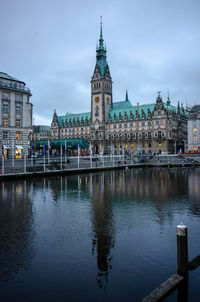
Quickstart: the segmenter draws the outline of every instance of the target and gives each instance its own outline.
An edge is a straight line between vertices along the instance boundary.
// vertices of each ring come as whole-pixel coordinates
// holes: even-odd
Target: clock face
[[[106,103],[109,104],[110,102],[110,98],[108,97],[106,97]]]
[[[95,97],[95,102],[98,103],[99,101],[99,97]]]

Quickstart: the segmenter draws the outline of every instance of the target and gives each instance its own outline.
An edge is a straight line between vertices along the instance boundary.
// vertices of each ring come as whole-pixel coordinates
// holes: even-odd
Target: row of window
[[[9,111],[9,107],[8,103],[3,103],[2,109],[3,113],[8,113]],[[17,106],[16,104],[15,111],[17,115],[21,115],[21,105],[18,104]]]
[[[117,125],[115,124],[113,125],[113,129],[116,129],[118,125],[118,128],[123,128],[123,125],[124,125],[124,128],[127,128],[128,126],[132,127],[136,126],[136,124],[130,123],[130,124],[121,124]],[[153,122],[147,121],[149,122],[140,122],[139,125],[140,127],[151,126],[153,125]],[[154,125],[160,125],[160,121],[154,121]]]
[[[0,86],[11,88],[23,90],[25,87],[26,86],[22,83],[15,82],[6,80],[4,79],[0,79]]]
[[[5,100],[9,100],[10,98],[10,92],[2,92],[2,99]],[[15,101],[19,101],[22,102],[23,100],[23,94],[15,93]]]
[[[9,125],[9,121],[8,117],[3,117],[2,121],[2,125],[4,126],[8,126]],[[16,119],[15,122],[15,126],[20,127],[21,127],[21,124],[22,120],[20,119]]]
[[[101,83],[94,83],[93,86],[94,89],[98,89],[101,88]],[[111,84],[109,83],[105,83],[105,87],[111,89]]]
[[[3,131],[3,139],[9,139],[9,132],[7,131]],[[21,139],[22,137],[22,133],[20,132],[16,132],[16,139]]]
[[[137,139],[138,137],[138,133],[132,133],[128,134],[127,133],[123,134],[115,134],[109,135],[109,139],[117,139],[121,138],[128,139],[126,138],[131,139]],[[150,132],[143,132],[139,133],[139,138],[142,139],[151,139],[152,137],[152,133]],[[160,139],[165,137],[165,132],[164,132],[159,131],[154,133],[154,137]],[[169,132],[169,138],[171,138],[171,132]]]
[[[113,129],[117,129],[118,128],[120,129],[124,127],[124,128],[133,127],[137,125],[136,123],[132,123],[128,124],[115,124],[113,125]],[[151,126],[153,125],[153,122],[149,121],[147,122],[139,122],[139,125],[140,127]],[[160,121],[156,120],[155,122],[154,120],[154,125],[158,125],[156,126],[160,125]],[[73,130],[69,129],[69,132],[74,131],[72,132],[76,131],[74,129],[76,128],[73,128],[71,129]],[[85,130],[83,129],[85,128],[81,128],[81,131]],[[60,131],[62,132],[66,131],[64,130],[64,129]],[[110,124],[109,129],[112,127]]]

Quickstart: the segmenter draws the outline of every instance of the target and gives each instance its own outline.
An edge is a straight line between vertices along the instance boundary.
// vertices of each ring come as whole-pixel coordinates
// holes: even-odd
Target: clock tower
[[[108,115],[109,111],[112,107],[112,79],[110,73],[108,64],[106,58],[106,46],[104,46],[104,43],[102,31],[102,21],[100,27],[100,35],[99,42],[96,49],[96,62],[95,69],[93,75],[91,79],[91,125],[101,126],[107,122]]]

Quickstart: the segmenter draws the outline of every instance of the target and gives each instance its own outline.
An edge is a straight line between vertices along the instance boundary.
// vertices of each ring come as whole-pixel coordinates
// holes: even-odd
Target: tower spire
[[[126,88],[126,92],[125,101],[128,101],[128,90]]]
[[[99,49],[104,49],[104,45],[103,44],[104,40],[103,40],[102,25],[102,16],[99,18],[101,18],[100,25],[100,32],[99,45]]]
[[[96,63],[98,66],[100,70],[100,74],[103,75],[105,75],[106,69],[108,65],[106,59],[106,53],[107,51],[105,46],[104,48],[104,43],[102,29],[102,18],[101,16],[100,29],[100,33],[99,42],[98,46],[96,50]]]
[[[167,102],[167,106],[170,106],[170,102],[169,91],[169,87],[168,89],[168,93]]]

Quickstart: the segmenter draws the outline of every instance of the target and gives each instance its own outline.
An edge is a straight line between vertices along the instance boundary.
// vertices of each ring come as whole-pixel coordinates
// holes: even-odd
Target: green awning
[[[64,147],[66,143],[66,146],[73,149],[77,149],[79,144],[80,149],[81,148],[88,148],[88,145],[86,140],[82,138],[74,138],[70,139],[66,139],[50,140],[49,141],[51,148],[60,148],[62,144],[63,148]],[[48,140],[41,140],[37,141],[33,141],[34,147],[37,148],[43,148],[44,144],[46,149],[47,147],[48,149]]]

